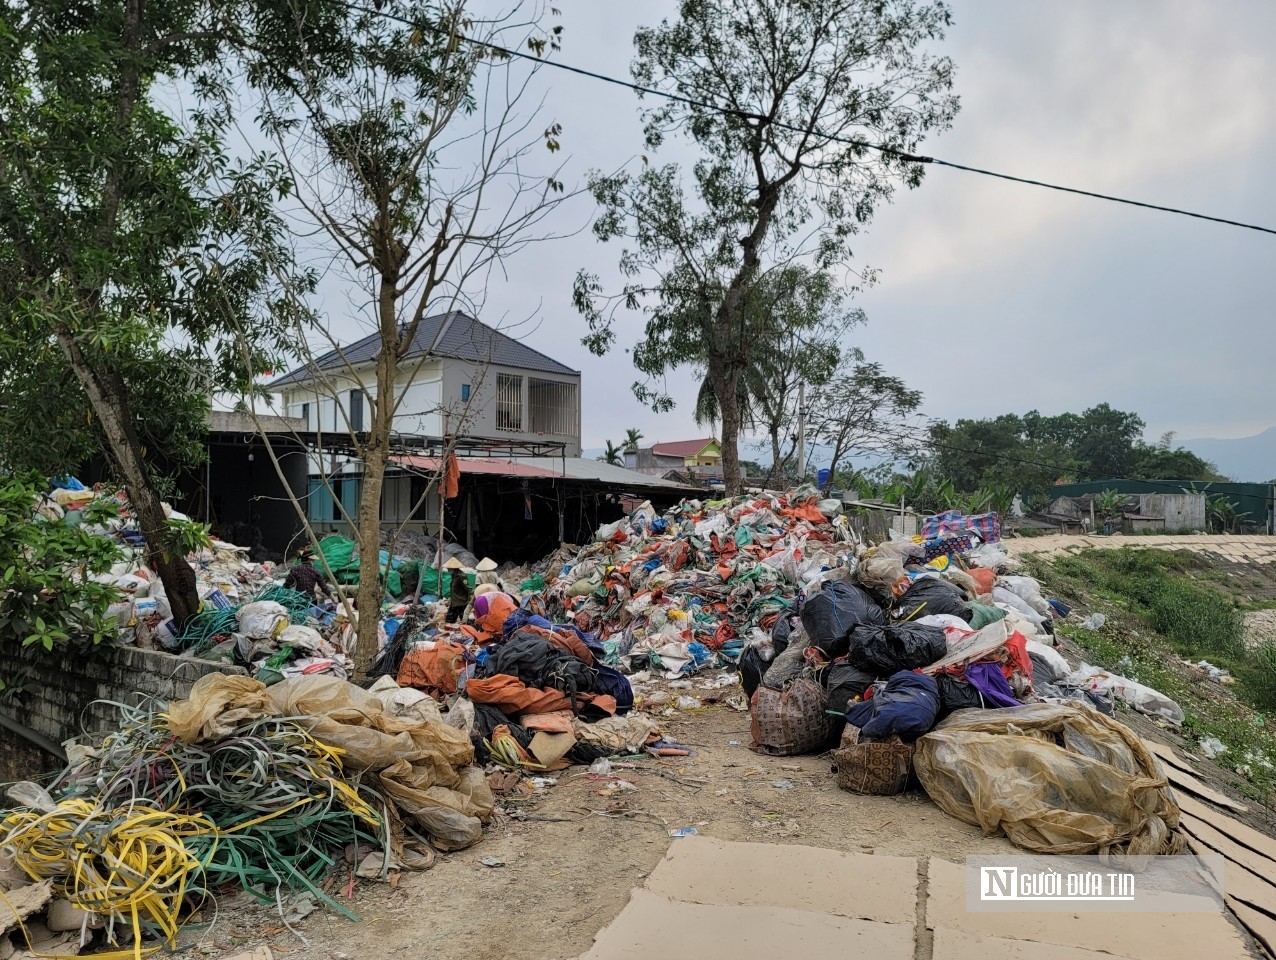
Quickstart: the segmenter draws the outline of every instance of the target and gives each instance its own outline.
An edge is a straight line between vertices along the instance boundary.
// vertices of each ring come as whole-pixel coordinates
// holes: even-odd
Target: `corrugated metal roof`
[[[658,489],[682,492],[692,492],[700,488],[685,485],[642,474],[596,460],[581,458],[528,457],[508,459],[479,457],[473,458],[457,457],[461,475],[479,475],[545,479],[563,478],[578,481],[603,483],[612,486],[637,489]],[[398,456],[390,459],[399,465],[429,473],[437,473],[440,468],[438,458],[415,456]]]
[[[458,457],[458,464],[461,475],[470,475],[509,476],[527,478],[553,478],[559,474],[532,464],[494,458],[466,458]],[[389,458],[394,462],[406,467],[430,473],[439,472],[439,458],[402,456]]]
[[[521,342],[459,311],[422,318],[413,342],[405,358],[419,357],[429,351],[435,356],[565,375],[577,375],[579,371],[574,370]],[[380,334],[374,333],[350,345],[335,349],[267,384],[268,390],[306,381],[325,371],[343,369],[346,364],[355,365],[374,361],[380,349]]]
[[[603,482],[611,485],[666,489],[681,491],[691,491],[697,488],[655,477],[593,459],[579,458],[537,458],[553,476],[564,476],[571,479]],[[516,458],[522,463],[527,464],[531,458]]]

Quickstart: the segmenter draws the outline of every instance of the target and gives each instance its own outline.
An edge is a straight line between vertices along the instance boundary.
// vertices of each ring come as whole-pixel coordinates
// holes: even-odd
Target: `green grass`
[[[1267,805],[1276,791],[1276,642],[1245,649],[1241,596],[1226,594],[1213,585],[1210,574],[1217,573],[1208,560],[1188,553],[1124,550],[1091,550],[1052,559],[1028,558],[1027,571],[1048,585],[1048,589],[1083,612],[1104,612],[1109,620],[1098,632],[1060,623],[1058,633],[1082,648],[1088,661],[1153,687],[1180,703],[1186,714],[1182,735],[1198,744],[1206,738],[1218,738],[1228,749],[1217,761],[1247,779],[1246,794]],[[1179,656],[1194,660],[1205,659],[1230,671],[1238,681],[1229,688],[1236,700],[1220,694],[1219,688],[1196,681],[1178,662]]]

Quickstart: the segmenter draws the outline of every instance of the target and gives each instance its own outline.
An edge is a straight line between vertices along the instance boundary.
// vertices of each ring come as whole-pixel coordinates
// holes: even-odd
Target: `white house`
[[[500,440],[562,443],[564,456],[580,456],[580,373],[458,310],[425,318],[400,367],[399,404],[394,420],[395,430],[403,436],[438,438],[448,435]],[[282,396],[284,413],[305,421],[309,430],[321,433],[345,433],[364,430],[368,413],[367,396],[375,396],[375,364],[381,341],[375,333],[359,341],[331,351],[268,384],[269,390]]]

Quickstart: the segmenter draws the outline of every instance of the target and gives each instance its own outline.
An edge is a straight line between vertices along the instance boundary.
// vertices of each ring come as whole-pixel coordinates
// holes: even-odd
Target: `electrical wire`
[[[818,139],[867,149],[908,162],[933,165],[1035,187],[1167,213],[1274,235],[1275,228],[1048,182],[957,163],[932,156],[914,154],[881,144],[816,131],[813,135]],[[488,49],[509,57],[530,61],[594,80],[626,88],[639,94],[657,97],[727,116],[767,123],[786,132],[808,135],[811,131],[759,113],[737,109],[655,88],[511,48],[457,34],[448,34],[461,42]],[[367,8],[348,0],[335,0],[338,4],[356,13],[384,18],[419,29],[424,28],[439,34],[447,32],[440,28],[386,11]]]

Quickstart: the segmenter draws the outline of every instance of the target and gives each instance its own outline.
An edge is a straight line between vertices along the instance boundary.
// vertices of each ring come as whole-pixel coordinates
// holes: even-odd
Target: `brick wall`
[[[116,710],[102,700],[134,704],[149,696],[164,702],[185,698],[196,680],[209,673],[245,673],[242,668],[126,646],[99,648],[88,655],[38,658],[15,667],[14,695],[0,701],[0,714],[59,744],[82,733],[99,734],[114,729],[118,723]],[[17,734],[0,726],[0,783],[36,776],[59,769],[62,763]]]

